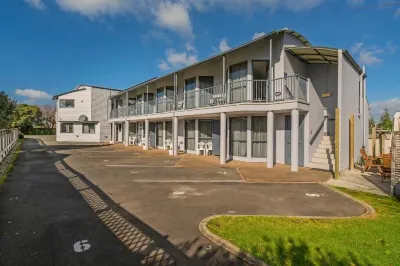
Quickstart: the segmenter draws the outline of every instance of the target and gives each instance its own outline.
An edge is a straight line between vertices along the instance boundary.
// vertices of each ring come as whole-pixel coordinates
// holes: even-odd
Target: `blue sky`
[[[251,40],[255,35],[286,27],[299,31],[310,40],[313,45],[336,47],[350,50],[359,63],[367,66],[368,80],[368,95],[373,115],[377,116],[382,108],[388,106],[391,111],[400,110],[400,86],[398,81],[400,52],[400,4],[386,4],[396,1],[369,0],[161,0],[14,0],[0,2],[0,34],[1,38],[0,53],[0,88],[20,102],[39,103],[51,102],[50,96],[75,88],[78,84],[90,84],[123,89],[142,81],[205,58],[218,52]]]

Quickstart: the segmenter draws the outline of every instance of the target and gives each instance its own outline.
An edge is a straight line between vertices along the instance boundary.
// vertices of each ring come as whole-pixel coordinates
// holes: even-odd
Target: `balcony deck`
[[[200,109],[225,106],[243,103],[280,103],[290,101],[300,101],[308,104],[308,80],[298,75],[294,75],[288,77],[271,80],[244,80],[197,90],[187,91],[174,97],[165,97],[147,102],[139,102],[135,104],[118,108],[111,111],[110,118],[113,119],[127,117],[134,117],[174,112],[175,111]]]

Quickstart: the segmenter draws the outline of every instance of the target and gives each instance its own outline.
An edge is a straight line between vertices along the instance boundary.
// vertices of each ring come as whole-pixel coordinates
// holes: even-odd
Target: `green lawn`
[[[355,197],[368,203],[375,208],[378,215],[374,218],[360,218],[325,220],[290,218],[264,217],[222,217],[211,220],[206,227],[212,232],[226,239],[243,250],[252,254],[271,265],[386,265],[400,265],[400,203],[393,198],[377,196],[372,194],[340,189]]]

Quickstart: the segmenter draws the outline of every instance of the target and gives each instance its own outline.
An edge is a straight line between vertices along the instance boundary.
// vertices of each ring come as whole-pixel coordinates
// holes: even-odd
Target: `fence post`
[[[375,159],[376,153],[376,127],[372,127],[372,155]]]

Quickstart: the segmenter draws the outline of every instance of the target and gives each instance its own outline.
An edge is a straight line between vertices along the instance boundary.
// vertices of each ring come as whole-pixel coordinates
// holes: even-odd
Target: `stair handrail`
[[[318,127],[314,134],[310,140],[310,145],[312,145],[319,134],[322,128],[324,128],[325,122],[327,120],[329,116],[327,110],[327,108],[324,108],[324,116],[322,121]]]

